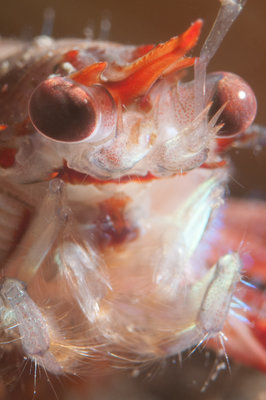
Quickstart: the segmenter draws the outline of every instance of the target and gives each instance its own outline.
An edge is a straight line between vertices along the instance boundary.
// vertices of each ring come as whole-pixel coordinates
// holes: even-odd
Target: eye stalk
[[[116,120],[116,106],[112,97],[104,87],[97,85],[86,87],[69,79],[61,77],[53,77],[42,82],[33,92],[29,102],[29,115],[32,123],[39,133],[52,140],[58,142],[70,143],[89,142],[99,142],[107,140],[115,132]]]
[[[212,106],[209,113],[211,118],[223,105],[224,107],[223,111],[218,119],[217,124],[223,124],[223,126],[219,132],[217,137],[227,137],[234,136],[246,130],[252,123],[256,115],[257,107],[256,97],[248,84],[240,77],[234,74],[226,72],[221,72],[219,73],[209,74],[207,78],[207,88],[209,84],[213,85]]]

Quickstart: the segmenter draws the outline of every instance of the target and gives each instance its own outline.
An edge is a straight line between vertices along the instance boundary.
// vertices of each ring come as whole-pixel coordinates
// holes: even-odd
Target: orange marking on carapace
[[[149,172],[145,176],[135,175],[124,175],[120,178],[113,179],[107,180],[103,180],[95,178],[87,174],[82,173],[68,167],[64,161],[64,166],[60,171],[55,171],[49,176],[48,180],[53,179],[55,176],[61,179],[65,182],[74,185],[79,185],[98,184],[100,185],[112,183],[119,184],[123,184],[131,182],[141,182],[139,183],[149,182],[153,180],[160,179],[160,178],[155,176]]]
[[[102,82],[101,81],[100,76],[103,71],[107,66],[107,62],[99,62],[86,67],[79,71],[74,73],[75,74],[70,75],[70,79],[71,79],[82,84],[86,86],[90,86],[94,84]]]
[[[201,165],[200,168],[211,169],[215,169],[223,167],[227,164],[226,160],[220,160],[222,161],[212,162],[206,162]]]
[[[6,148],[2,147],[1,149],[0,147],[0,167],[6,169],[10,168],[14,165],[15,161],[15,155],[16,157],[17,149],[15,148]]]
[[[231,137],[225,138],[217,137],[216,140],[217,147],[216,148],[216,153],[221,153],[229,149],[231,146],[236,140],[236,138],[235,137]]]
[[[173,38],[164,44],[160,44],[142,57],[131,64],[122,68],[121,72],[126,76],[124,79],[114,82],[107,82],[104,85],[110,92],[115,100],[119,101],[123,104],[128,104],[134,100],[134,99],[143,95],[149,90],[153,83],[169,69],[173,72],[171,66],[175,64],[174,70],[177,71],[194,64],[194,59],[184,59],[183,56],[194,47],[198,39],[201,30],[202,22],[198,20],[184,33],[178,37]]]
[[[79,52],[79,50],[72,50],[68,51],[68,52],[64,54],[63,60],[64,62],[68,62],[75,67],[77,63],[77,59]]]
[[[144,55],[128,65],[123,66],[113,65],[107,65],[107,63],[97,63],[89,66],[78,72],[71,75],[70,79],[88,86],[95,84],[101,84],[109,91],[116,102],[124,105],[128,104],[137,98],[144,95],[148,91],[155,81],[165,74],[175,72],[188,67],[194,64],[194,58],[184,58],[184,55],[194,47],[198,39],[203,21],[198,20],[185,32],[179,36],[173,38],[168,41],[153,48]],[[108,68],[111,75],[113,70],[115,76],[117,77],[115,81],[108,80]],[[106,67],[107,69],[107,81],[101,79],[101,74]]]
[[[152,44],[150,45],[146,45],[140,46],[135,49],[132,54],[132,61],[133,61],[143,56],[153,49],[156,46]]]

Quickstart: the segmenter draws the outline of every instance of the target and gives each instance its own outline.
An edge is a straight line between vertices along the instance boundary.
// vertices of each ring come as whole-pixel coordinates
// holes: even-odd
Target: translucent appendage
[[[53,355],[49,352],[50,340],[48,326],[47,322],[37,306],[29,296],[23,283],[17,280],[7,278],[2,282],[0,292],[3,300],[6,305],[7,309],[12,310],[15,316],[21,338],[22,346],[26,356],[37,362],[48,371],[57,374],[61,373],[61,367],[58,363]]]
[[[15,278],[27,283],[29,283],[39,269],[41,264],[54,243],[59,233],[65,225],[66,221],[67,221],[68,211],[65,206],[64,183],[58,179],[56,179],[50,182],[48,192],[41,205],[37,215],[33,220],[29,228],[21,241],[20,245],[10,259],[7,265],[5,275],[11,278]]]
[[[186,303],[197,306],[194,321],[191,319],[189,324],[181,330],[177,331],[170,342],[164,348],[169,355],[173,355],[181,352],[193,346],[197,346],[206,340],[217,335],[222,332],[230,307],[237,283],[239,282],[241,277],[240,273],[241,265],[238,254],[228,254],[220,258],[216,265],[212,267],[202,280],[190,287],[187,296]]]
[[[110,286],[104,272],[100,266],[100,261],[91,246],[82,241],[78,242],[76,237],[71,234],[68,235],[67,240],[65,235],[65,240],[59,247],[56,252],[55,260],[59,268],[61,275],[68,283],[70,290],[75,293],[75,296],[84,314],[89,321],[93,323],[99,311],[99,302],[101,298],[103,298]]]
[[[209,337],[215,336],[217,334],[222,331],[225,321],[227,317],[236,285],[240,280],[241,275],[240,274],[241,265],[239,257],[237,253],[228,254],[219,259],[218,263],[213,268],[212,275],[213,275],[208,286],[201,304],[197,319],[197,325],[202,332]]]

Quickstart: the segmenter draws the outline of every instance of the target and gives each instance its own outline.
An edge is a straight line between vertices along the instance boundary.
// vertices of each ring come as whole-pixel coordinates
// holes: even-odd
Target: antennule
[[[200,52],[200,56],[195,63],[195,117],[203,109],[207,102],[205,98],[206,87],[206,70],[208,64],[213,57],[225,36],[231,26],[242,10],[247,0],[221,0],[221,6],[213,26]]]

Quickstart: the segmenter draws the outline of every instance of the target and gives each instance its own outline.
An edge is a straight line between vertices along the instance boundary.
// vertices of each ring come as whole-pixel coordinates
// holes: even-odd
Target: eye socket
[[[34,91],[31,96],[29,103],[29,115],[32,123],[39,133],[54,141],[69,143],[78,143],[83,141],[94,142],[102,141],[110,136],[114,130],[116,122],[116,107],[113,99],[107,90],[101,86],[92,86],[87,88],[68,79],[60,77],[53,77],[42,82]]]
[[[249,85],[240,77],[234,74],[225,72],[209,74],[209,80],[215,82],[214,87],[213,103],[210,110],[210,116],[212,116],[226,103],[227,103],[222,113],[217,122],[219,124],[224,124],[218,134],[218,137],[227,137],[234,136],[246,130],[252,123],[255,117],[257,109],[257,104],[255,95]]]

